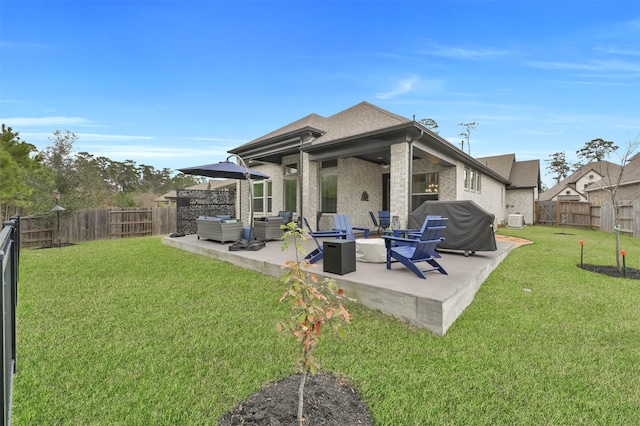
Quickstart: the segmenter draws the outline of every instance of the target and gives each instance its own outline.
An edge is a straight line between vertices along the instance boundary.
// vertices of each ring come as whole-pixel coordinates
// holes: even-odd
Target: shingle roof
[[[512,168],[515,161],[515,154],[505,154],[507,155],[502,155],[486,157],[482,157],[475,159],[479,162],[485,165],[493,170],[502,176],[506,179],[510,179]]]
[[[622,171],[622,175],[620,177],[620,185],[633,184],[640,183],[640,153],[638,153],[629,160]],[[614,168],[616,174],[612,175],[611,184],[616,185],[618,176],[617,174],[620,169],[618,166],[617,172]],[[602,185],[598,185],[595,183],[589,186],[586,190],[596,190],[602,188]],[[605,181],[604,183],[605,187],[609,182]]]
[[[411,120],[382,109],[367,102],[362,102],[354,106],[331,116],[326,119],[327,128],[327,132],[322,136],[313,141],[313,145],[342,139],[353,136],[395,126],[400,124],[411,123]]]
[[[266,134],[243,145],[238,148],[243,148],[247,146],[267,140],[272,139],[288,134],[308,128],[313,128],[326,133],[328,127],[326,118],[314,113],[309,115],[285,126]]]
[[[540,194],[539,199],[544,201],[546,200],[550,200],[568,187],[581,193],[584,191],[575,187],[578,180],[587,174],[592,171],[597,173],[602,176],[613,176],[619,172],[620,166],[607,161],[598,161],[596,162],[592,162],[582,166],[566,178],[546,191]]]
[[[499,181],[508,182],[509,170],[503,170],[504,175],[499,173],[482,163],[478,162],[445,139],[431,132],[419,123],[415,121],[390,112],[364,101],[356,105],[328,117],[323,117],[314,113],[229,151],[236,154],[260,161],[278,161],[283,154],[295,152],[300,149],[299,141],[304,142],[304,148],[309,152],[326,148],[331,149],[334,143],[354,144],[361,141],[365,143],[369,142],[368,137],[372,135],[394,134],[399,135],[410,130],[420,131],[431,134],[432,139],[438,149],[466,163],[477,165],[482,168],[483,172]],[[312,132],[313,138],[304,138],[306,132]],[[513,162],[515,155],[505,157]],[[533,182],[530,186],[537,185]],[[506,160],[504,164],[510,164]]]
[[[511,183],[510,188],[530,188],[537,187],[539,183],[539,160],[516,161],[515,153],[495,156],[477,158],[477,161],[485,165],[506,179]]]
[[[510,176],[511,186],[517,188],[527,188],[538,187],[540,180],[540,165],[539,160],[529,160],[527,161],[523,161],[515,162]]]
[[[364,101],[352,107],[328,117],[323,117],[314,113],[251,141],[235,149],[241,150],[253,145],[311,128],[318,131],[322,134],[313,141],[313,145],[329,142],[394,126],[399,124],[410,123],[411,120],[382,109],[370,103]]]
[[[621,183],[628,183],[640,181],[640,152],[630,159],[630,161],[626,165],[622,174],[622,178]]]

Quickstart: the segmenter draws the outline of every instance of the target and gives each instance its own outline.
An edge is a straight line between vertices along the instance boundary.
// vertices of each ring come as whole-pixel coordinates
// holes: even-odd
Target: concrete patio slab
[[[461,253],[443,252],[439,262],[449,274],[445,276],[436,271],[427,273],[427,279],[421,279],[399,263],[392,264],[392,269],[387,271],[385,263],[374,263],[356,262],[356,271],[343,275],[324,272],[322,261],[314,271],[320,277],[332,277],[348,296],[369,307],[402,319],[417,326],[426,328],[442,337],[453,323],[470,304],[481,285],[490,274],[509,253],[516,246],[514,242],[498,239],[496,252],[477,252],[473,255],[466,257]],[[162,239],[163,244],[193,253],[228,262],[241,267],[276,277],[281,277],[283,264],[294,258],[294,248],[290,247],[285,251],[281,251],[282,241],[267,242],[266,247],[258,251],[228,251],[229,245],[207,240],[198,240],[196,235],[188,235],[183,237],[166,237]],[[306,241],[305,247],[309,252],[316,247],[314,241]]]

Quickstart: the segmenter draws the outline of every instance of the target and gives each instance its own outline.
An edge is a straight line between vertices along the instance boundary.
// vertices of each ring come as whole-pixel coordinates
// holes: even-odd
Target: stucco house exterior
[[[586,189],[591,185],[597,182],[611,182],[616,180],[620,172],[620,166],[607,161],[596,161],[582,166],[577,170],[554,186],[546,191],[541,193],[539,197],[540,201],[573,201],[588,202],[590,197]]]
[[[539,167],[530,174],[537,177],[537,183],[520,184],[518,172],[520,166],[513,155],[510,165],[499,171],[492,169],[493,161],[487,158],[484,163],[473,158],[451,143],[413,119],[408,119],[366,102],[361,103],[328,117],[312,114],[229,151],[243,158],[249,166],[270,176],[267,181],[253,181],[253,204],[255,217],[277,214],[281,210],[293,211],[297,217],[305,217],[313,224],[319,211],[328,216],[333,213],[348,214],[354,226],[372,227],[369,211],[389,210],[392,216],[397,216],[401,227],[406,227],[410,213],[426,200],[472,200],[496,216],[496,221],[502,222],[512,210],[527,212],[532,211],[539,180]],[[239,201],[241,217],[248,217],[248,187],[246,182],[240,181]],[[523,169],[536,168],[537,161],[522,166]],[[327,219],[319,228],[324,229],[331,225]],[[520,200],[519,190],[530,191]],[[526,206],[524,199],[529,200],[532,206]]]
[[[519,214],[523,215],[525,223],[529,224],[533,224],[535,219],[535,202],[538,198],[541,185],[540,164],[539,160],[517,161],[515,154],[506,154],[497,156],[476,158],[479,162],[494,170],[502,176],[508,179],[510,183],[506,186],[505,211],[506,215],[513,214]]]
[[[611,188],[617,185],[616,201],[631,201],[640,199],[640,152],[633,156],[621,171],[618,166],[618,174],[612,174],[611,179],[603,179],[588,185],[585,189],[589,201],[595,205],[600,205],[611,201],[610,194]],[[618,176],[620,180],[618,185]]]

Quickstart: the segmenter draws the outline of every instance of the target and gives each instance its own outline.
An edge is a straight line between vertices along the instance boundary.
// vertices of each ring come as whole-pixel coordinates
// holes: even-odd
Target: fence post
[[[640,238],[640,199],[635,199],[633,202],[633,236],[637,238]]]
[[[0,232],[0,294],[2,309],[1,323],[2,329],[1,349],[2,357],[2,385],[0,389],[0,397],[2,401],[2,417],[0,421],[1,426],[10,424],[11,414],[13,376],[17,372],[16,353],[16,324],[17,284],[19,273],[20,230],[20,220],[19,216],[13,216],[9,221],[3,222]]]

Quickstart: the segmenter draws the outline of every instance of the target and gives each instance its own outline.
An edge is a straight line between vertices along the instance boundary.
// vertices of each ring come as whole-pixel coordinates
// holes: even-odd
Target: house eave
[[[395,134],[409,127],[406,123],[402,124],[359,134],[324,142],[316,142],[312,140],[305,142],[300,145],[300,150],[309,154],[311,159],[315,161],[344,157],[352,157],[376,151],[389,146],[397,142],[394,138]],[[367,146],[348,142],[356,142],[363,140],[367,140]]]
[[[618,184],[610,184],[599,186],[597,182],[593,184],[586,188],[585,187],[585,192],[591,192],[599,190],[603,190],[611,188],[616,186],[620,187],[625,186],[637,184],[640,184],[640,180],[636,180],[632,181],[622,182]]]
[[[276,160],[283,156],[297,153],[305,139],[311,139],[322,135],[323,131],[308,126],[272,138],[261,140],[257,142],[251,142],[232,149],[227,152],[238,155],[245,160],[257,160],[271,162],[267,159],[276,159],[274,162],[279,162]]]

